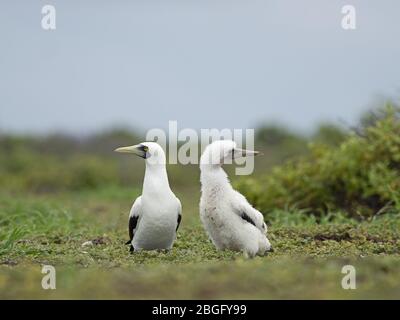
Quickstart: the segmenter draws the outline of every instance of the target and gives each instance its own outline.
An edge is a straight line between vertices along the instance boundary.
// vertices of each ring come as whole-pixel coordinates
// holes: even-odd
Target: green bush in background
[[[315,143],[310,144],[310,154],[299,159],[274,168],[271,172],[258,179],[244,179],[239,181],[237,185],[240,191],[244,193],[253,204],[266,214],[272,210],[279,208],[295,207],[301,209],[306,209],[313,214],[319,214],[331,211],[343,211],[352,216],[370,216],[381,212],[392,205],[399,206],[400,194],[400,112],[398,108],[392,106],[388,106],[374,117],[376,121],[368,121],[368,126],[360,128],[357,133],[352,134],[336,147],[331,145]]]
[[[119,171],[119,165],[112,150],[120,143],[127,143],[126,140],[132,140],[113,132],[99,136],[95,136],[82,141],[76,138],[60,135],[53,135],[41,138],[37,137],[15,136],[10,135],[0,136],[0,189],[10,191],[39,192],[78,191],[88,189],[93,189],[103,186],[121,184],[122,177]],[[97,142],[102,139],[103,143]],[[113,143],[110,138],[115,139]]]

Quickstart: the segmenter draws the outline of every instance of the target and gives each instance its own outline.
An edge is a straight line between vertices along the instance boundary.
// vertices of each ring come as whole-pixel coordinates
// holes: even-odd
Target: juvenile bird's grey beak
[[[247,150],[238,148],[233,149],[235,150],[234,155],[235,153],[235,158],[238,157],[255,156],[262,154],[258,151]]]
[[[120,147],[114,150],[115,152],[124,153],[132,153],[143,158],[146,158],[146,151],[143,149],[146,147],[140,144],[138,145],[136,145],[124,147]]]

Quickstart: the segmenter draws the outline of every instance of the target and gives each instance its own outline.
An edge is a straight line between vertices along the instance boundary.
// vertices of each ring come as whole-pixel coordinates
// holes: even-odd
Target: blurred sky
[[[73,133],[87,133],[118,125],[122,125],[147,129],[157,127],[166,128],[169,120],[178,120],[179,128],[239,128],[252,127],[259,123],[278,121],[305,131],[321,120],[340,120],[353,121],[363,109],[380,96],[399,96],[400,82],[400,1],[396,0],[299,0],[229,1],[213,0],[147,1],[109,0],[56,0],[2,0],[0,6],[0,130],[27,132],[67,131]],[[357,10],[357,30],[347,32],[341,28],[341,7],[346,4],[353,4]],[[57,12],[57,30],[45,32],[41,27],[41,7],[46,4],[55,5]]]

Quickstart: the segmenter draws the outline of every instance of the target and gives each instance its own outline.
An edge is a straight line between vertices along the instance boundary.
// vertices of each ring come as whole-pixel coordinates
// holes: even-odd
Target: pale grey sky
[[[167,127],[169,120],[177,120],[180,128],[240,128],[251,127],[263,121],[278,121],[300,129],[308,129],[319,121],[343,119],[350,122],[378,95],[398,97],[400,85],[400,1],[396,0],[291,0],[238,1],[198,0],[162,1],[40,0],[2,0],[0,6],[0,130],[27,132],[68,131],[74,133],[86,133],[117,125],[123,125],[142,128]],[[44,32],[41,27],[41,7],[46,4],[55,5],[57,12],[57,30]],[[357,12],[357,30],[346,31],[341,28],[341,7],[346,4],[355,5]]]

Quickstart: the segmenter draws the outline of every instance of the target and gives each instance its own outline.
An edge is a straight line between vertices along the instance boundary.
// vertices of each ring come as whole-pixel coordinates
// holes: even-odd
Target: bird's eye
[[[146,146],[144,146],[143,149],[144,152],[147,152],[149,148]]]

